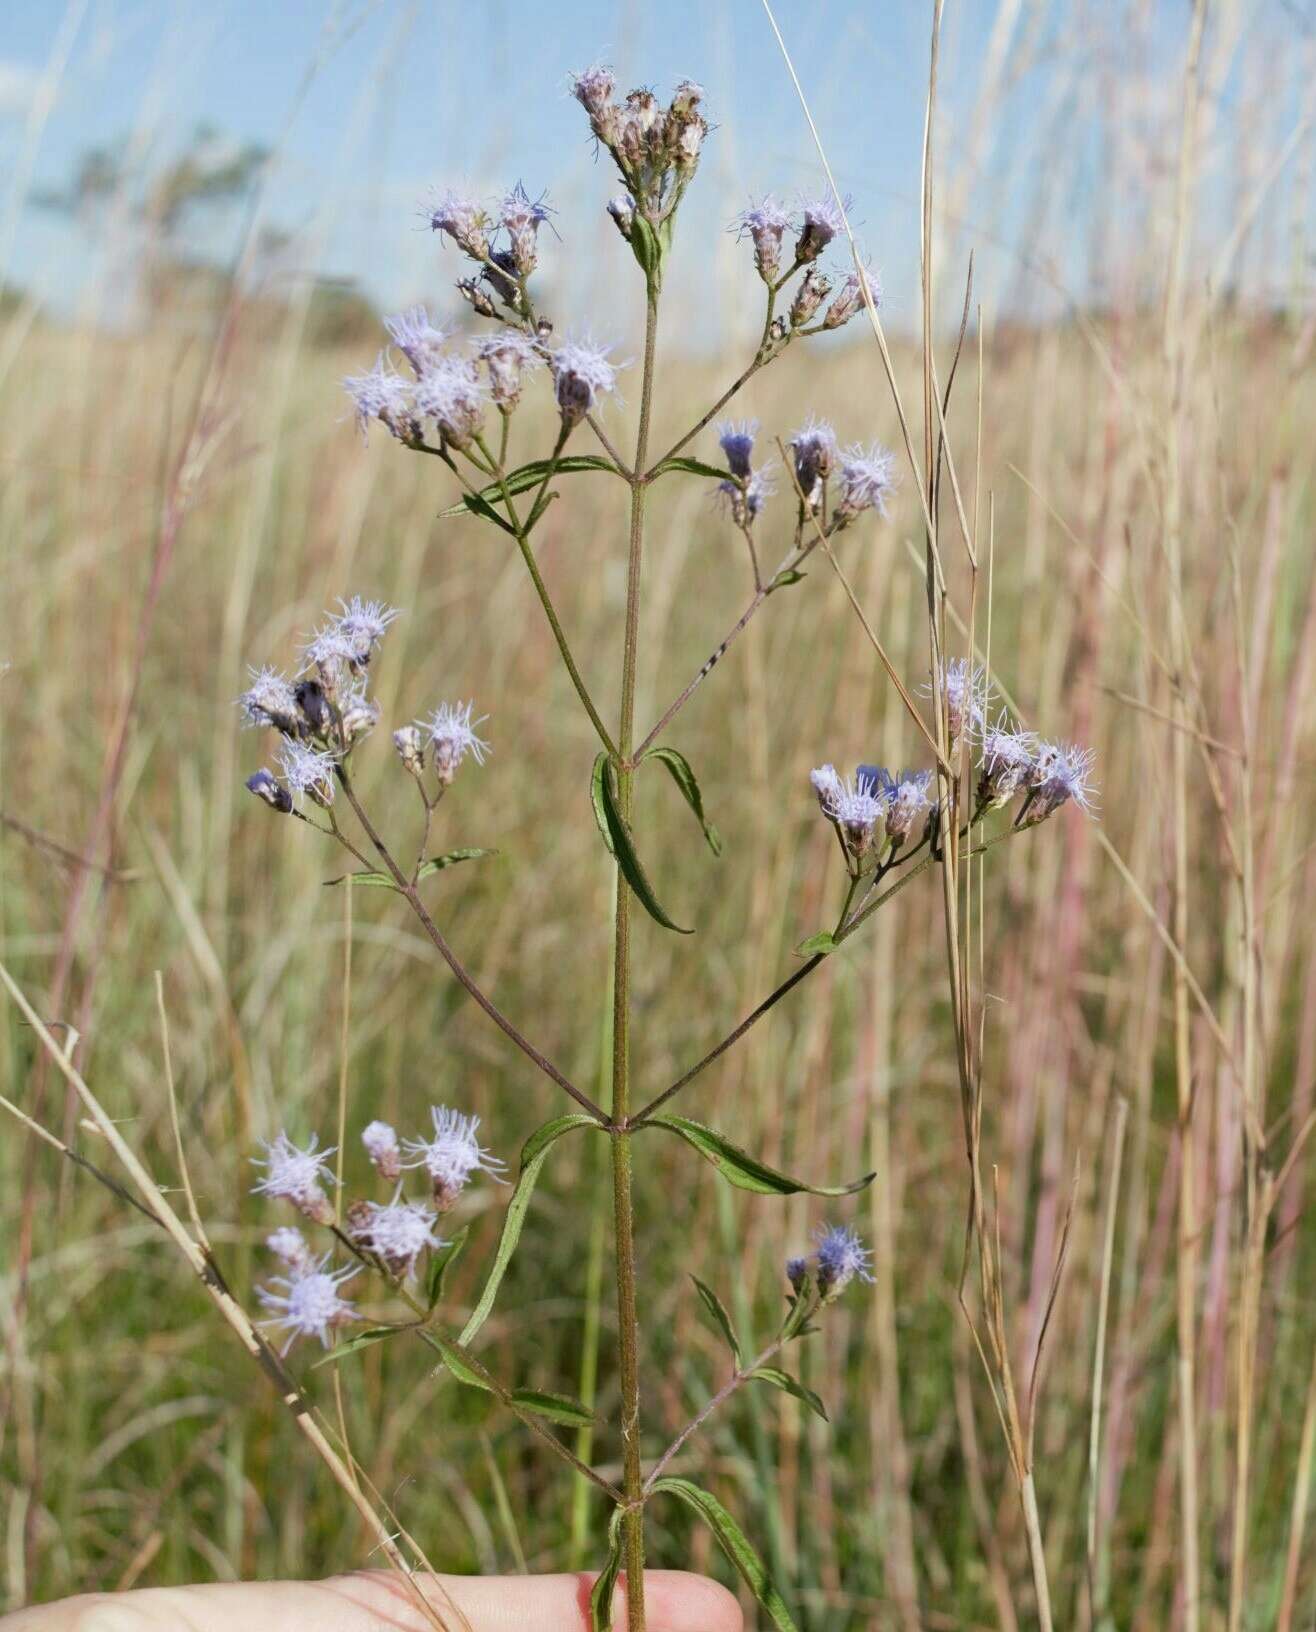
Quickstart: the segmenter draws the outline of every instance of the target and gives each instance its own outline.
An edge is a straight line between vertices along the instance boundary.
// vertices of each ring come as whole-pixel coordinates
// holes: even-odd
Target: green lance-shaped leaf
[[[613,1624],[613,1600],[616,1586],[623,1562],[623,1535],[622,1531],[623,1509],[617,1506],[609,1519],[608,1540],[609,1550],[607,1559],[595,1582],[590,1598],[591,1632],[610,1632]]]
[[[795,955],[806,958],[818,955],[826,956],[836,950],[841,943],[836,940],[832,932],[823,930],[803,941],[795,948]]]
[[[772,593],[782,588],[791,586],[804,580],[807,574],[797,569],[782,569],[774,578],[767,587],[767,593]]]
[[[339,1344],[315,1362],[309,1369],[314,1370],[320,1367],[337,1363],[348,1356],[400,1333],[411,1329],[407,1324],[370,1327]]]
[[[742,1354],[740,1344],[733,1325],[725,1308],[715,1292],[695,1276],[691,1276],[703,1305],[713,1321],[727,1341],[735,1360],[737,1368],[741,1366]]]
[[[507,1208],[494,1262],[480,1298],[460,1335],[461,1346],[468,1346],[490,1315],[500,1285],[518,1243],[533,1190],[550,1148],[560,1137],[576,1128],[600,1126],[595,1118],[583,1113],[569,1113],[545,1123],[528,1138],[521,1152],[520,1172]]]
[[[661,746],[651,749],[644,755],[644,759],[657,759],[665,765],[699,823],[709,846],[715,855],[720,856],[722,852],[722,841],[717,829],[708,819],[705,813],[700,789],[694,772],[683,754],[671,747]]]
[[[798,1632],[798,1628],[762,1560],[729,1513],[718,1499],[690,1481],[676,1476],[664,1476],[653,1483],[652,1493],[669,1492],[690,1507],[710,1528],[725,1554],[779,1632]]]
[[[447,1275],[465,1247],[469,1235],[470,1225],[465,1225],[443,1247],[435,1251],[431,1255],[426,1281],[426,1301],[428,1309],[433,1310],[442,1298]]]
[[[425,860],[418,870],[416,879],[420,880],[462,862],[499,854],[495,848],[462,847]],[[325,888],[345,883],[350,877],[355,887],[378,887],[397,890],[397,886],[391,875],[382,871],[359,871],[325,881]]]
[[[506,527],[506,522],[491,506],[503,496],[503,486],[495,481],[481,489],[478,494],[468,494],[459,502],[440,513],[441,520],[467,513],[475,513],[493,519]],[[526,464],[509,473],[505,479],[507,491],[512,496],[538,488],[550,469],[551,461],[543,459]],[[596,455],[566,455],[559,458],[553,468],[554,475],[602,471],[620,474],[609,459]]]
[[[760,1366],[749,1372],[749,1378],[763,1381],[801,1401],[824,1421],[828,1420],[826,1411],[822,1401],[816,1393],[781,1369],[770,1366]]]
[[[540,1390],[518,1388],[507,1390],[507,1398],[520,1409],[575,1428],[589,1426],[593,1421],[593,1414],[579,1402],[567,1396]],[[469,1387],[492,1394],[497,1392],[486,1379],[469,1364],[460,1346],[437,1332],[425,1332],[426,1341],[441,1353],[447,1368],[458,1381]]]
[[[721,482],[729,479],[729,471],[686,456],[674,456],[662,461],[653,471],[653,478],[670,473],[681,473],[699,476]]]
[[[670,1115],[650,1117],[638,1127],[660,1127],[676,1133],[701,1154],[734,1186],[760,1194],[790,1195],[802,1192],[827,1197],[837,1197],[855,1193],[871,1183],[876,1174],[871,1172],[848,1184],[837,1186],[815,1186],[793,1178],[757,1160],[712,1128],[683,1117]]]
[[[610,854],[616,855],[607,817],[603,793],[605,773],[609,764],[609,757],[605,751],[596,756],[591,779],[591,797],[595,818],[602,838]]]
[[[673,922],[659,903],[636,852],[629,828],[621,814],[614,767],[605,752],[596,759],[592,786],[601,805],[610,848],[617,859],[624,877],[646,910],[662,926],[682,934],[694,933]]]

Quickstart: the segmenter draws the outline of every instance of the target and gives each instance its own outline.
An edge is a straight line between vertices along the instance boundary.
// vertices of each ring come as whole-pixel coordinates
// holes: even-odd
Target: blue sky
[[[8,0],[0,43],[0,168],[17,188],[0,254],[10,276],[61,309],[101,262],[77,228],[21,202],[32,189],[59,183],[86,147],[131,137],[145,154],[168,155],[197,123],[277,149],[265,200],[269,219],[300,232],[298,271],[350,278],[388,304],[438,293],[458,272],[420,226],[418,206],[430,185],[455,182],[492,193],[517,180],[559,202],[561,239],[548,258],[605,313],[619,263],[601,210],[614,178],[593,154],[581,112],[564,92],[568,72],[601,56],[615,65],[623,86],[644,80],[662,91],[687,75],[702,82],[716,124],[679,243],[687,294],[705,291],[704,328],[741,323],[727,260],[741,252],[721,229],[750,194],[816,189],[822,181],[807,128],[758,0],[670,0],[663,6],[614,0],[461,0],[210,0]],[[776,11],[842,186],[854,195],[859,230],[884,277],[895,319],[915,317],[919,172],[930,8],[920,0],[777,0]],[[1083,284],[1091,253],[1083,194],[1100,176],[1084,122],[1091,118],[1088,63],[1075,75],[1080,0],[1057,0],[1053,6],[1019,8],[1042,19],[1029,47],[1038,62],[1001,95],[980,174],[949,195],[973,229],[983,288],[1000,301],[1043,301],[1047,285],[1026,270],[1029,257],[1050,256],[1061,282]],[[959,154],[970,129],[997,5],[983,0],[948,5],[943,70],[944,148]],[[1084,34],[1081,49],[1121,74],[1124,53],[1161,52],[1173,64],[1188,9],[1182,0],[1155,0],[1151,40],[1127,41],[1113,21],[1107,36]],[[66,58],[45,113],[43,75],[62,52]],[[1282,29],[1288,0],[1255,8]],[[1067,135],[1063,161],[1043,144],[1058,129]],[[1057,171],[1044,217],[1037,212],[1052,163]],[[1273,101],[1283,103],[1289,78],[1278,74]]]

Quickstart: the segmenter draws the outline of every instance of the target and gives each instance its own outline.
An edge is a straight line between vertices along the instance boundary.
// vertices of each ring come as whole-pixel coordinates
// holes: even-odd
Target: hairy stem
[[[637,1305],[632,1186],[632,1151],[628,1117],[630,1101],[630,888],[620,876],[617,881],[614,959],[612,1142],[616,1265],[623,1456],[623,1491],[628,1506],[623,1522],[629,1632],[643,1632],[645,1625],[644,1589],[643,1473],[641,1459]],[[651,277],[647,289],[644,364],[630,513],[628,575],[619,736],[618,796],[624,820],[630,821],[634,771],[630,762],[633,738],[646,483],[643,475],[647,451],[657,332],[658,288]]]

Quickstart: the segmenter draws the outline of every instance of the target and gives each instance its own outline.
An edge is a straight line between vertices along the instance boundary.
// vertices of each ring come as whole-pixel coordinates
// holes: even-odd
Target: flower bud
[[[413,723],[396,730],[393,734],[394,745],[404,767],[410,774],[418,778],[424,773],[427,743],[419,727]]]
[[[248,778],[245,784],[249,791],[266,802],[272,809],[281,814],[290,814],[293,808],[293,801],[289,792],[272,774],[268,769],[263,768]]]
[[[790,310],[790,322],[793,329],[803,327],[812,319],[831,290],[831,280],[826,274],[811,265],[797,291]]]
[[[629,242],[631,238],[635,212],[634,201],[629,194],[619,194],[610,200],[607,206],[607,211],[614,221],[620,233]]]
[[[372,1163],[382,1178],[389,1182],[396,1182],[400,1177],[402,1168],[400,1147],[396,1133],[392,1126],[381,1120],[374,1120],[368,1124],[362,1133],[362,1143]]]

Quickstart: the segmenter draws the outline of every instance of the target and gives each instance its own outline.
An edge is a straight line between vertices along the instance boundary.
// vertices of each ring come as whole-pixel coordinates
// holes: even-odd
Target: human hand
[[[0,1618],[0,1632],[234,1632],[303,1632],[430,1632],[435,1623],[423,1613],[407,1585],[391,1571],[369,1571],[338,1576],[317,1582],[258,1582],[146,1589],[123,1593],[86,1594]],[[586,1573],[512,1577],[418,1576],[411,1578],[453,1632],[590,1632],[589,1598],[594,1578]],[[734,1597],[717,1583],[685,1572],[649,1571],[644,1574],[647,1632],[742,1632],[742,1615]],[[614,1626],[625,1626],[625,1580],[619,1581],[614,1609]]]

